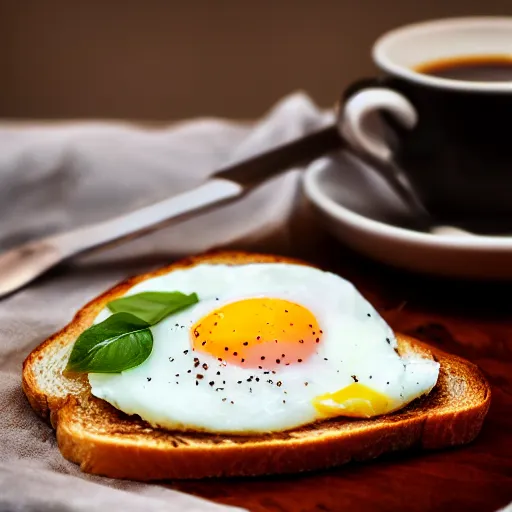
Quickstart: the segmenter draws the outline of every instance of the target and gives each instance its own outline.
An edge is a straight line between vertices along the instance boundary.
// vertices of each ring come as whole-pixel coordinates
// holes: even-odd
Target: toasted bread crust
[[[471,442],[479,432],[490,403],[490,387],[476,366],[464,360],[433,349],[409,337],[397,335],[400,352],[415,351],[433,355],[442,364],[438,383],[431,393],[394,414],[367,420],[336,419],[314,423],[292,431],[255,436],[236,436],[175,432],[152,428],[138,417],[130,417],[91,395],[85,378],[80,382],[70,382],[73,391],[59,396],[50,394],[38,384],[37,372],[45,372],[44,363],[57,348],[69,346],[93,321],[98,312],[112,299],[121,295],[138,282],[182,268],[202,263],[217,264],[240,264],[269,262],[308,263],[283,257],[239,252],[216,252],[186,259],[161,269],[126,280],[84,306],[66,327],[46,340],[29,355],[23,365],[22,387],[31,405],[40,416],[50,420],[57,432],[58,445],[64,457],[79,464],[83,471],[118,478],[149,480],[290,473],[330,467],[354,460],[370,459],[385,453],[414,447],[436,449]]]

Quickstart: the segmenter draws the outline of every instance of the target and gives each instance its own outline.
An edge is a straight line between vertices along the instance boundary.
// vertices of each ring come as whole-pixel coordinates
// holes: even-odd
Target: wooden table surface
[[[408,453],[390,456],[364,463],[352,463],[339,468],[311,474],[263,478],[176,482],[172,487],[221,503],[243,507],[254,512],[357,511],[473,511],[495,511],[512,501],[512,283],[504,284],[457,282],[414,276],[389,269],[363,259],[332,242],[329,251],[319,251],[310,259],[350,279],[379,310],[394,329],[417,337],[445,350],[473,361],[482,369],[492,386],[492,403],[481,434],[471,445],[440,452]]]

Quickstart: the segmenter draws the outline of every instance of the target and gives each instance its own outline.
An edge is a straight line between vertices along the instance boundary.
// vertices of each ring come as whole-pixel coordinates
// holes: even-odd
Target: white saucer
[[[422,232],[406,227],[413,225],[407,208],[385,181],[370,168],[346,154],[341,153],[317,160],[307,168],[304,178],[304,188],[306,195],[318,211],[326,226],[339,240],[356,250],[374,259],[393,266],[417,272],[450,277],[481,279],[512,279],[512,236],[480,236],[448,229],[440,230],[438,234]]]

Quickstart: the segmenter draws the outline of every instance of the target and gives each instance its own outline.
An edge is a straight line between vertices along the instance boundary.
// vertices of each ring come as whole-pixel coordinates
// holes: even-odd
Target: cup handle
[[[392,151],[379,135],[371,131],[368,127],[368,116],[382,110],[387,111],[396,118],[399,123],[410,129],[416,125],[418,116],[416,110],[408,99],[401,94],[384,86],[363,88],[349,96],[341,110],[338,117],[338,127],[342,135],[358,149],[376,159],[387,163],[392,160]]]

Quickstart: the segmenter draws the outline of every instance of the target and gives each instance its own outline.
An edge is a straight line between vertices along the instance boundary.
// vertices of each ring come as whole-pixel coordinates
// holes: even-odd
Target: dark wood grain
[[[492,404],[481,434],[471,445],[441,452],[406,453],[382,458],[369,463],[349,464],[339,468],[318,473],[283,477],[175,482],[174,488],[222,503],[244,507],[254,512],[349,511],[434,511],[442,510],[463,511],[494,511],[512,501],[512,283],[479,283],[448,281],[410,275],[372,263],[328,241],[327,245],[308,258],[352,280],[388,321],[395,330],[413,335],[445,350],[473,361],[483,370],[493,388]]]

